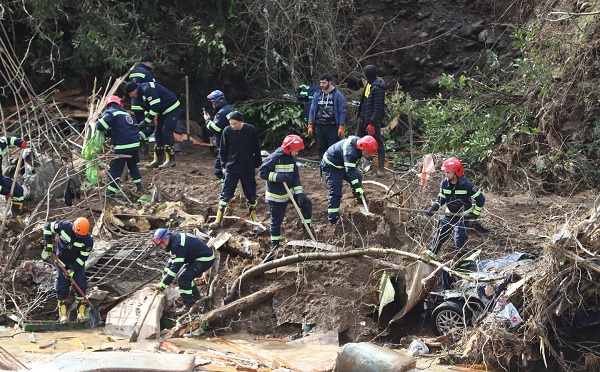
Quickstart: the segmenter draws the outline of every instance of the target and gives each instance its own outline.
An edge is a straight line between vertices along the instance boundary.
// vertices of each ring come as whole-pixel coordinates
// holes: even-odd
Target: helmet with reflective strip
[[[444,161],[441,168],[443,170],[450,170],[454,172],[457,176],[458,177],[460,177],[464,175],[464,168],[462,163],[458,158],[454,157],[444,160]]]
[[[361,137],[357,142],[356,147],[361,150],[364,150],[367,154],[372,155],[378,154],[377,153],[378,148],[378,144],[377,141],[372,136],[368,135]]]
[[[116,103],[120,106],[122,107],[123,106],[122,99],[119,97],[115,95],[113,95],[109,97],[106,102],[105,107],[108,107],[110,103]]]
[[[207,95],[207,100],[212,103],[212,102],[216,102],[220,100],[225,98],[224,94],[223,92],[219,90],[216,90]]]
[[[295,135],[289,135],[284,138],[284,139],[281,146],[284,153],[289,154],[293,151],[297,150],[301,150],[304,149],[304,145],[303,141],[299,136]]]
[[[156,230],[152,239],[152,243],[155,245],[159,245],[170,233],[170,231],[168,229],[164,228],[160,228]]]
[[[83,217],[79,217],[74,221],[73,226],[73,231],[78,235],[84,236],[88,234],[90,226],[89,220],[87,218]]]

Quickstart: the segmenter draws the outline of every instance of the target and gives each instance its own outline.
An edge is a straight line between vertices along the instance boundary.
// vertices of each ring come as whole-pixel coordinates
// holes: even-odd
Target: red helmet
[[[73,230],[77,235],[84,236],[88,234],[90,226],[89,220],[87,218],[83,217],[79,217],[74,221],[73,226]]]
[[[457,176],[458,177],[460,177],[464,175],[464,169],[463,165],[459,159],[455,157],[454,157],[444,160],[444,161],[441,168],[443,170],[450,170],[454,172]]]
[[[357,140],[356,146],[358,149],[363,150],[369,155],[373,155],[377,154],[378,146],[378,144],[376,140],[372,136],[368,135],[361,137],[358,141]]]
[[[123,106],[122,99],[119,97],[115,95],[113,95],[109,97],[106,102],[105,107],[108,107],[110,103],[116,103],[120,106],[122,107]]]
[[[284,138],[284,139],[281,146],[284,153],[289,154],[293,151],[297,150],[301,150],[305,148],[304,147],[303,141],[299,136],[295,135],[289,135]]]

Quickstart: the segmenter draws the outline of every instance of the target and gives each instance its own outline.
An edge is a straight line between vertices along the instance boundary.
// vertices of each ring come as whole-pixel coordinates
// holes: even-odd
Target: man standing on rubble
[[[175,161],[174,140],[173,133],[177,125],[179,118],[181,109],[179,100],[173,93],[163,86],[157,83],[149,82],[138,84],[130,80],[125,87],[126,92],[131,98],[141,98],[141,104],[145,111],[145,120],[137,124],[142,131],[145,127],[152,125],[156,116],[157,120],[157,126],[155,136],[154,159],[148,166],[152,168],[169,168],[175,166]]]
[[[15,182],[15,186],[12,195],[11,190],[13,182],[13,179],[3,175],[2,170],[2,159],[3,151],[9,146],[19,147],[22,149],[26,149],[28,145],[27,142],[20,138],[8,136],[0,136],[0,195],[3,195],[7,198],[11,198],[11,215],[16,219],[19,224],[22,224],[21,215],[22,215],[24,200],[24,188],[17,182]]]
[[[350,136],[346,139],[338,142],[329,148],[324,155],[322,160],[321,165],[326,176],[327,185],[329,189],[328,202],[328,221],[334,225],[338,225],[340,220],[340,206],[342,195],[343,181],[345,180],[350,183],[354,197],[361,205],[364,195],[364,191],[362,187],[362,176],[358,167],[358,163],[362,157],[372,156],[377,153],[378,145],[376,140],[371,135],[367,135],[361,138],[354,136]]]
[[[70,277],[78,285],[85,295],[87,287],[87,280],[85,274],[85,263],[93,248],[93,239],[89,233],[90,229],[90,224],[87,218],[83,217],[79,217],[73,222],[66,221],[52,222],[46,222],[44,226],[43,233],[44,239],[46,243],[41,256],[43,260],[47,259],[54,251],[54,234],[58,235],[58,242],[56,246],[56,255],[61,264],[68,270],[68,277],[64,274],[57,262],[53,262],[57,273],[54,285],[58,302],[59,320],[61,324],[67,323],[69,320],[67,312],[67,300],[71,285]],[[84,298],[78,292],[75,296],[77,303],[77,320],[80,322],[87,322],[88,318],[89,310]]]
[[[454,229],[454,241],[457,252],[457,260],[463,257],[468,253],[465,247],[468,237],[468,221],[477,219],[480,215],[485,202],[485,198],[480,189],[464,176],[464,168],[462,163],[458,158],[452,157],[444,161],[441,168],[445,172],[446,178],[441,181],[439,194],[425,213],[431,217],[438,211],[441,206],[446,205],[447,211],[456,215],[443,215],[438,222],[437,230],[428,250],[423,253],[426,258],[435,259],[442,246],[449,237],[452,229]],[[450,289],[453,280],[447,272],[443,270],[442,281],[442,289]]]
[[[184,306],[176,310],[176,314],[180,315],[188,312],[200,296],[200,294],[194,280],[212,267],[215,257],[212,249],[196,236],[190,234],[173,232],[164,228],[160,228],[155,231],[152,241],[153,244],[160,247],[170,254],[163,273],[163,278],[157,286],[157,290],[161,292],[177,277],[179,282],[179,290],[181,298]]]
[[[151,54],[147,53],[141,57],[140,62],[128,77],[130,81],[140,84],[146,82],[156,82],[152,69],[153,67],[153,58]],[[148,138],[153,134],[155,127],[153,122],[139,131],[140,140],[143,148],[143,152],[142,159],[148,159],[149,157]],[[134,113],[136,123],[140,123],[144,121],[145,117],[145,112],[140,99],[131,97],[131,109]]]
[[[242,114],[237,111],[232,111],[227,117],[229,121],[230,125],[223,130],[220,149],[221,161],[223,168],[224,180],[217,213],[216,220],[208,226],[212,229],[220,228],[225,210],[230,200],[233,198],[238,182],[241,182],[251,220],[257,223],[258,219],[256,209],[257,204],[256,189],[256,181],[255,177],[262,163],[261,152],[261,148],[256,128],[252,125],[244,122]]]
[[[386,85],[382,78],[377,76],[376,66],[368,65],[363,69],[367,84],[361,97],[358,113],[359,121],[357,127],[356,136],[361,137],[367,134],[374,137],[378,144],[378,164],[377,177],[384,177],[385,152],[385,148],[381,132],[382,124],[384,117]]]
[[[216,158],[214,164],[214,173],[218,180],[223,180],[222,166],[221,162],[220,151],[222,132],[229,124],[229,121],[227,115],[235,110],[225,99],[223,92],[219,90],[215,90],[208,95],[207,99],[213,107],[214,117],[214,121],[206,111],[204,111],[204,117],[207,129],[214,134],[216,142]]]
[[[97,130],[105,132],[107,137],[111,137],[111,143],[114,147],[115,154],[124,155],[129,157],[116,158],[111,160],[109,170],[110,182],[107,188],[107,195],[114,195],[119,189],[119,180],[126,164],[127,165],[132,181],[138,192],[142,192],[141,178],[141,174],[138,167],[139,157],[138,151],[140,143],[137,127],[132,118],[123,108],[122,99],[115,95],[113,95],[107,99],[104,112],[102,118],[97,121],[95,126]]]
[[[300,207],[304,221],[311,230],[312,202],[303,192],[299,171],[295,158],[304,147],[303,141],[298,135],[288,135],[284,139],[280,148],[277,149],[266,158],[259,170],[259,176],[266,181],[265,195],[265,199],[269,205],[271,218],[270,227],[272,250],[279,248],[281,241],[281,227],[290,198],[286,189],[284,183],[288,185],[298,206]]]

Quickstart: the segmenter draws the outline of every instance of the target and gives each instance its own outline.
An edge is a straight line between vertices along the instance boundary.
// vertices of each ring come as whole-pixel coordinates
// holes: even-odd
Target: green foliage
[[[189,33],[196,47],[191,52],[191,57],[195,62],[195,69],[198,76],[203,82],[207,83],[215,70],[221,70],[228,67],[235,67],[235,63],[227,58],[227,49],[222,39],[222,31],[219,30],[215,31],[216,26],[212,24],[207,28],[203,26],[200,22],[194,20],[190,17],[185,18],[187,19],[182,20],[182,24],[187,24],[189,28]]]

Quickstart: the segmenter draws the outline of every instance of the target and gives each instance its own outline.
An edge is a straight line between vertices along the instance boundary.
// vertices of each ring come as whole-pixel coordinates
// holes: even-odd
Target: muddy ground
[[[277,279],[258,276],[242,284],[241,297],[266,287],[273,280],[286,280],[293,283],[269,301],[256,308],[241,312],[227,323],[210,325],[209,332],[219,334],[230,331],[244,331],[265,337],[298,338],[309,329],[313,332],[338,331],[341,342],[362,341],[395,342],[407,334],[432,335],[428,319],[422,318],[418,309],[410,313],[404,322],[383,330],[377,323],[377,285],[383,270],[351,258],[337,261],[312,261],[290,267],[288,272]],[[420,187],[419,164],[407,171],[388,172],[386,178],[378,178],[366,171],[363,180],[383,183],[392,189],[389,193],[379,186],[365,182],[364,186],[372,215],[364,216],[346,184],[342,204],[344,222],[342,228],[337,229],[327,224],[327,190],[314,163],[298,160],[305,165],[300,167],[303,189],[313,202],[313,224],[317,230],[317,241],[333,245],[340,251],[361,248],[391,248],[416,253],[422,252],[431,240],[437,218],[430,218],[421,213],[408,213],[403,217],[389,209],[399,203],[398,194],[406,201],[404,206],[412,208],[426,208],[437,194],[441,171],[434,173],[424,187]],[[492,232],[485,234],[471,232],[468,247],[473,250],[482,249],[481,259],[499,257],[514,251],[543,254],[544,244],[565,224],[570,225],[582,219],[593,205],[596,195],[590,192],[563,198],[552,196],[512,195],[510,190],[484,190],[486,198],[485,212],[479,222]],[[188,214],[207,216],[214,215],[221,186],[212,174],[213,158],[207,147],[184,147],[182,153],[177,154],[177,167],[167,170],[142,169],[144,186],[148,193],[157,185],[165,201],[182,201]],[[261,263],[270,244],[268,230],[260,236],[253,235],[244,223],[225,220],[223,230],[259,243],[251,259],[222,254],[219,270],[220,276],[215,295],[214,307],[221,305],[229,287],[244,270]],[[285,242],[304,238],[298,223],[299,219],[294,209],[289,205],[281,234]],[[258,217],[268,229],[269,212],[264,200],[264,181],[257,178],[259,202]],[[239,199],[229,208],[228,215],[248,217],[244,200]],[[393,256],[377,258],[401,265],[413,265],[414,261]],[[37,250],[33,249],[22,253],[20,260],[39,258]],[[50,208],[51,216],[63,206],[62,200],[55,200]],[[316,159],[315,153],[310,149],[299,154],[301,159]],[[54,301],[49,301],[44,315],[52,317]],[[203,231],[209,232],[206,222],[197,226]],[[443,251],[451,255],[451,244],[447,244]],[[301,250],[289,248],[288,254]],[[139,239],[148,239],[146,233]]]

